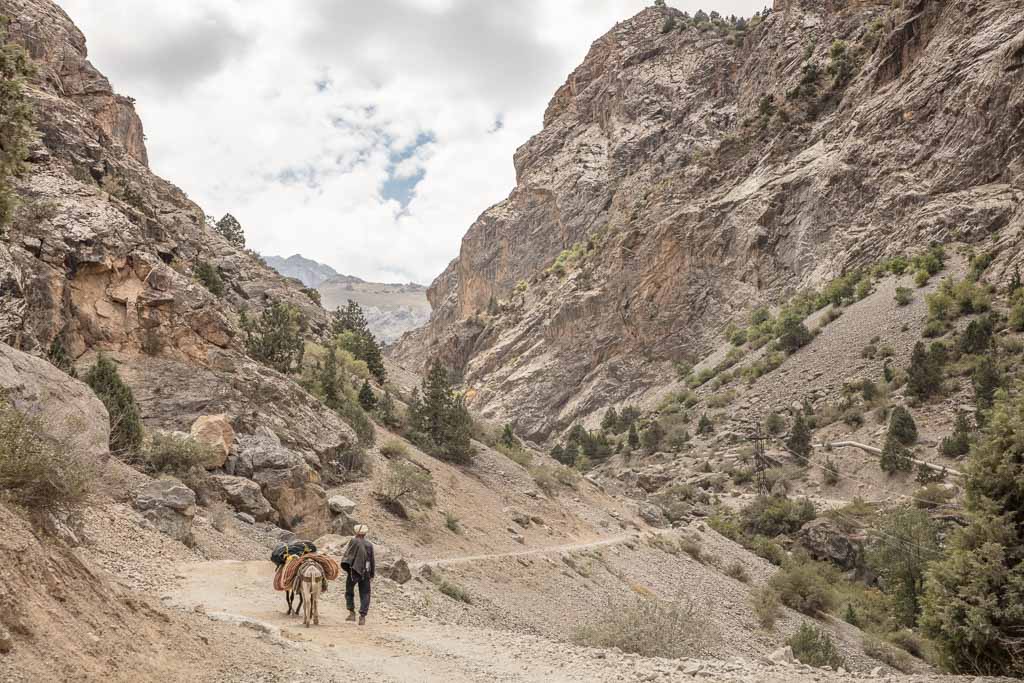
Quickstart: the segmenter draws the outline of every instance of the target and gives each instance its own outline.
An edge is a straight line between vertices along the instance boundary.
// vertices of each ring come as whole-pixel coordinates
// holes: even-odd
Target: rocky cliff
[[[897,3],[844,0],[780,0],[770,15],[739,30],[700,25],[671,8],[646,9],[595,42],[585,60],[555,94],[544,116],[544,129],[515,153],[517,184],[508,199],[485,211],[464,236],[459,255],[428,289],[434,312],[428,326],[403,338],[392,357],[412,368],[438,356],[464,378],[473,407],[488,416],[516,422],[521,433],[541,439],[612,403],[624,401],[672,377],[672,362],[699,359],[725,325],[758,304],[779,302],[801,287],[817,285],[845,271],[934,240],[978,242],[997,233],[1003,248],[994,268],[1004,274],[1019,244],[1024,192],[1024,13],[1011,1],[906,0]]]
[[[241,437],[258,433],[279,452],[267,466],[288,480],[274,488],[283,525],[316,525],[327,516],[320,483],[321,467],[354,444],[354,432],[335,414],[289,379],[246,358],[239,322],[243,310],[254,316],[273,300],[299,308],[314,338],[326,328],[327,314],[304,293],[300,284],[279,275],[252,253],[234,247],[205,224],[204,212],[179,189],[149,171],[141,124],[130,99],[115,94],[109,82],[88,62],[84,36],[51,0],[0,0],[0,15],[9,17],[8,38],[26,47],[36,70],[28,85],[38,136],[30,151],[29,168],[16,182],[20,209],[0,241],[0,341],[40,357],[60,346],[82,370],[102,351],[115,360],[135,392],[147,428],[185,432],[200,415],[225,414]],[[199,264],[213,266],[225,283],[223,296],[214,295],[196,277]],[[251,460],[239,440],[231,457]]]

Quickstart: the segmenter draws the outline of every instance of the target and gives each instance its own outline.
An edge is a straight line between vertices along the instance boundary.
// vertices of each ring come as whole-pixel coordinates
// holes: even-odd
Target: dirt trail
[[[565,658],[536,656],[546,645],[563,651],[567,646],[532,637],[512,638],[508,633],[433,623],[419,617],[391,618],[373,609],[369,625],[360,628],[346,621],[342,583],[332,584],[321,607],[321,625],[305,629],[300,618],[284,615],[282,594],[271,591],[274,565],[265,561],[216,561],[184,564],[179,568],[180,584],[164,596],[169,604],[186,609],[202,608],[212,619],[232,622],[267,634],[273,640],[290,643],[338,674],[339,681],[347,674],[357,673],[367,681],[580,681],[604,679],[590,667],[566,666]],[[513,552],[437,559],[412,563],[414,570],[425,565],[442,566],[540,554],[555,554],[620,543],[643,536],[635,532],[588,542],[536,548]]]

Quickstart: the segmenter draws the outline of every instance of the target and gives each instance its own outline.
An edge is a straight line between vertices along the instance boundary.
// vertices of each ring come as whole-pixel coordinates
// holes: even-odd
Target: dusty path
[[[384,594],[391,599],[377,602],[365,627],[346,622],[342,584],[334,583],[323,597],[320,625],[305,629],[300,617],[285,616],[283,595],[271,589],[274,566],[268,561],[216,561],[184,564],[179,569],[179,584],[163,596],[166,604],[188,610],[201,609],[211,618],[256,630],[281,647],[281,657],[306,662],[318,670],[332,672],[325,678],[306,678],[310,681],[351,681],[353,674],[366,681],[442,683],[498,681],[538,682],[627,681],[692,681],[698,672],[703,680],[778,683],[786,681],[846,681],[867,676],[740,660],[716,661],[646,659],[632,655],[589,649],[530,635],[441,623],[394,610],[393,605],[402,600],[404,588],[383,580],[375,583],[375,595]],[[437,559],[415,563],[414,567],[455,565],[513,557],[562,553],[622,543],[650,535],[635,532],[593,541],[492,554]],[[219,679],[242,683],[284,680],[269,675],[257,678],[240,673],[235,678]],[[898,677],[900,683],[965,680],[946,677],[913,677]]]

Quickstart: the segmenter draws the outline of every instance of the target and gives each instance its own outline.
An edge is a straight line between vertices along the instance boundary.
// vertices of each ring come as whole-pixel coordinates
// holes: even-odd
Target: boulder
[[[314,541],[319,553],[339,557],[343,554],[351,538],[351,537],[342,536],[337,534],[327,534],[318,538]]]
[[[398,558],[391,567],[388,573],[388,578],[400,584],[404,584],[411,580],[412,576],[411,570],[406,560]]]
[[[278,514],[263,495],[260,485],[251,480],[240,477],[227,475],[215,475],[209,478],[215,489],[221,493],[230,505],[240,512],[247,513],[256,521],[277,521]]]
[[[249,476],[259,485],[263,495],[273,509],[280,513],[279,525],[305,536],[314,537],[327,531],[329,526],[329,512],[326,493],[320,483],[319,474],[307,464],[303,456],[283,446],[280,442],[265,436],[239,436],[239,455],[235,469],[237,475],[241,471],[250,472]]]
[[[772,662],[779,664],[792,664],[796,662],[791,646],[786,646],[773,651],[767,658]]]
[[[830,518],[820,517],[804,525],[795,537],[814,559],[831,562],[846,570],[855,570],[863,566],[863,545],[859,539],[842,529]]]
[[[355,528],[360,522],[346,514],[341,514],[336,516],[331,522],[330,529],[333,534],[345,536],[352,536],[355,532]]]
[[[39,418],[55,436],[68,439],[78,452],[96,458],[103,458],[109,453],[109,419],[105,407],[87,385],[71,377],[43,359],[36,358],[0,342],[0,392],[16,409]]]
[[[207,469],[218,469],[223,468],[233,446],[235,434],[230,422],[225,414],[199,416],[191,425],[190,434],[195,441],[208,447],[211,459],[203,464]]]
[[[355,510],[357,506],[355,502],[344,496],[340,495],[334,495],[329,498],[328,503],[331,513],[338,514],[351,515]]]
[[[183,484],[173,479],[163,479],[150,482],[136,494],[135,507],[142,512],[144,517],[163,533],[189,546],[193,543],[191,528],[196,509],[196,498],[194,492]]]
[[[236,518],[248,525],[254,525],[256,522],[255,518],[251,515],[247,513],[241,512],[236,512]]]
[[[649,525],[660,528],[668,526],[668,521],[661,507],[652,503],[640,503],[638,510],[640,517]]]
[[[517,510],[512,510],[510,513],[511,520],[521,527],[526,528],[532,524],[529,515]]]

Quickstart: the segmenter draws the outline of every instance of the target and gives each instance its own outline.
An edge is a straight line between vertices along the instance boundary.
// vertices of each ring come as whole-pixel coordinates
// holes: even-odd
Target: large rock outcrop
[[[176,187],[153,174],[148,167],[142,126],[130,99],[116,94],[107,80],[88,61],[83,35],[53,0],[0,0],[0,15],[10,18],[8,37],[28,49],[36,71],[26,84],[39,134],[31,149],[27,171],[16,181],[20,209],[0,238],[0,340],[39,357],[59,349],[82,371],[102,352],[117,362],[122,377],[133,389],[147,429],[187,433],[198,418],[206,419],[193,433],[197,439],[215,446],[216,458],[206,465],[212,470],[226,466],[234,435],[267,431],[289,448],[305,469],[285,481],[265,484],[282,514],[294,526],[296,518],[327,521],[327,502],[299,482],[318,480],[321,471],[356,443],[352,429],[291,379],[246,357],[240,314],[256,316],[273,301],[289,304],[302,312],[310,338],[321,338],[327,327],[327,314],[297,282],[279,275],[252,252],[231,244],[207,223],[205,212]],[[215,293],[201,282],[199,264],[210,264],[224,282],[223,292]],[[30,377],[44,360],[32,366],[0,367],[0,374]],[[87,428],[107,429],[105,415]],[[260,516],[273,516],[256,502],[250,501]],[[203,417],[222,413],[217,424]],[[0,352],[0,366],[10,361]],[[70,401],[80,397],[69,390]]]
[[[78,452],[90,458],[101,459],[108,455],[109,437],[109,421],[107,410],[88,386],[64,373],[49,363],[0,343],[0,394],[18,410],[38,418],[59,438],[68,439]]]
[[[554,96],[544,117],[544,129],[515,153],[517,185],[508,198],[482,214],[464,237],[459,255],[428,289],[433,311],[429,326],[405,336],[391,354],[394,360],[415,369],[438,357],[464,379],[472,407],[491,417],[516,422],[522,435],[541,439],[608,405],[632,399],[673,376],[672,363],[703,356],[728,320],[740,320],[755,305],[782,301],[799,288],[818,285],[844,271],[936,240],[978,242],[998,231],[1005,247],[994,268],[1007,276],[1020,239],[1024,190],[1024,128],[1024,16],[1012,2],[780,0],[775,12],[741,31],[699,29],[672,8],[649,8],[604,35]]]

